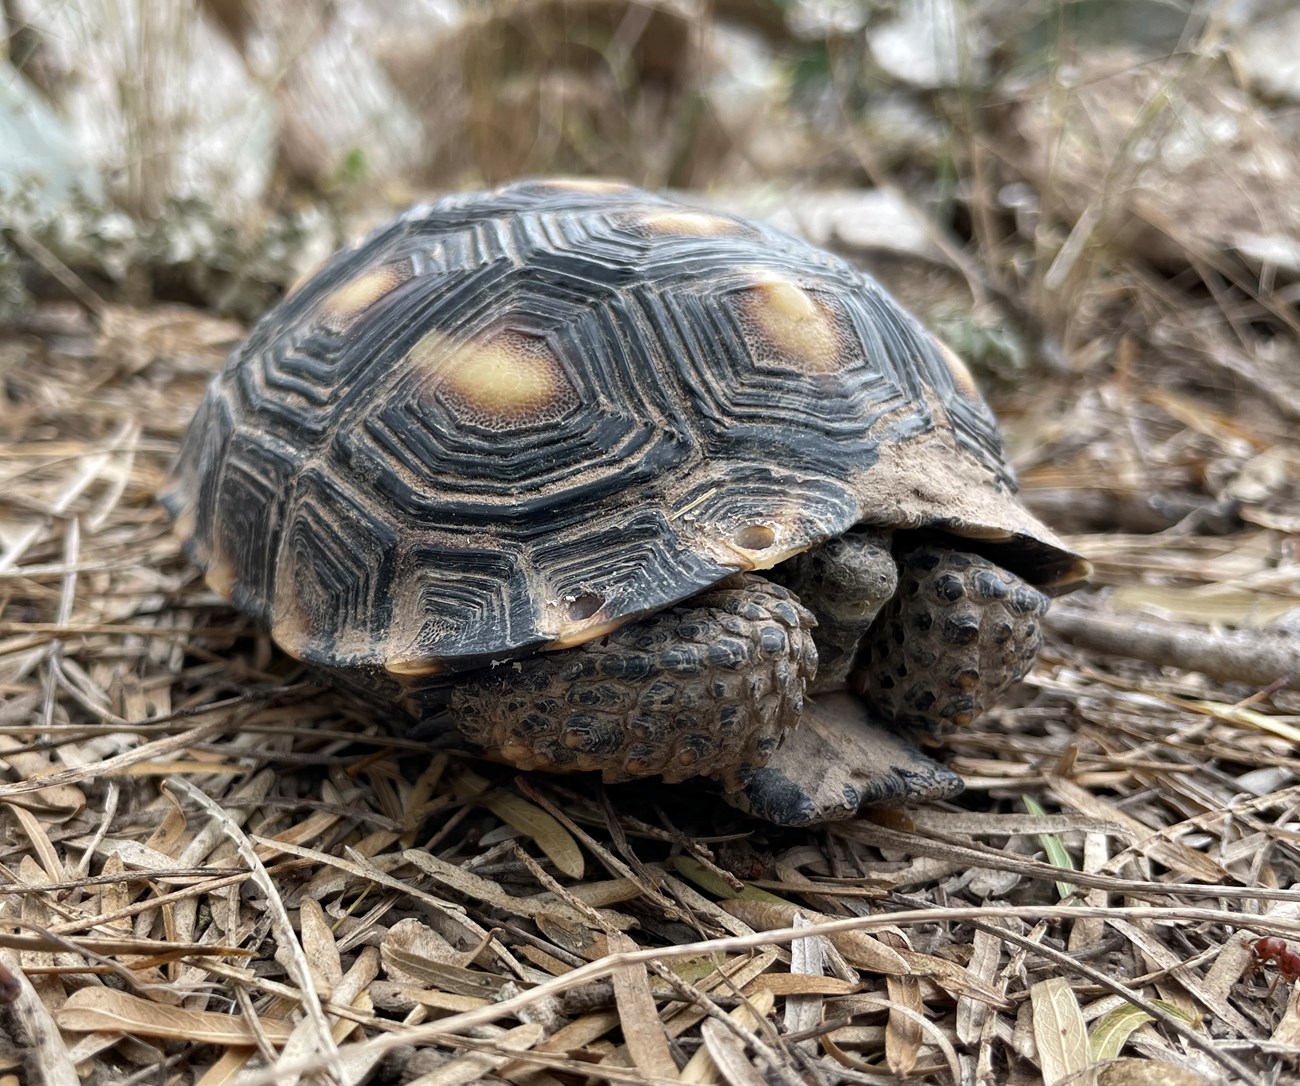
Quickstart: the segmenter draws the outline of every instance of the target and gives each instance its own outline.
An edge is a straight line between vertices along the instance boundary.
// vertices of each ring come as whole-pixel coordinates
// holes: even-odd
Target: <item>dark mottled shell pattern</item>
[[[611,183],[528,182],[415,207],[335,258],[264,317],[211,385],[190,428],[163,500],[212,587],[269,627],[283,649],[311,663],[413,676],[457,670],[531,651],[576,645],[703,590],[734,571],[767,568],[859,523],[940,529],[980,540],[984,551],[1039,585],[1076,579],[1082,565],[1017,502],[995,423],[964,367],[869,278],[834,256],[759,224]]]

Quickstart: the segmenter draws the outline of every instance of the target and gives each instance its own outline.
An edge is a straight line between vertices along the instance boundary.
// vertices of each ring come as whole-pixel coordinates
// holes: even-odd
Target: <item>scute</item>
[[[576,645],[699,592],[736,571],[768,568],[859,523],[941,529],[977,539],[982,550],[1040,585],[1079,579],[1083,564],[1018,503],[993,418],[958,361],[866,276],[827,253],[757,223],[691,207],[618,183],[561,180],[521,183],[413,208],[332,260],[262,319],[209,388],[162,498],[191,554],[223,593],[270,626],[282,648],[313,663],[411,676],[453,672],[533,651]]]

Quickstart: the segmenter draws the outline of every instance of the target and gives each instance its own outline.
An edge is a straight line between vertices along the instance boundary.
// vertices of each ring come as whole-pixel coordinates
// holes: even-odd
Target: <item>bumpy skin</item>
[[[1041,618],[1048,606],[1047,596],[980,556],[925,545],[903,557],[899,589],[860,648],[851,684],[883,718],[936,734],[945,726],[964,726],[988,709],[1011,683],[1023,677],[1032,665],[1041,643]]]
[[[695,776],[713,776],[733,791],[773,754],[784,732],[799,722],[806,688],[816,671],[816,654],[810,632],[815,620],[789,591],[758,576],[741,575],[681,605],[629,625],[579,649],[539,656],[477,674],[453,689],[451,714],[466,738],[520,768],[566,771],[599,770],[608,782],[658,774],[671,783]]]

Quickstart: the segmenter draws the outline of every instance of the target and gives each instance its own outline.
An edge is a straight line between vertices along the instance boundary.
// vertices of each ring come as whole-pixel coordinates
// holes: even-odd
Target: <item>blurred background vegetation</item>
[[[1286,0],[711,0],[2,0],[6,59],[0,60],[0,319],[19,321],[44,297],[197,304],[247,321],[335,247],[404,204],[442,191],[552,173],[615,176],[763,217],[867,264],[997,386],[1100,373],[1251,394],[1288,418],[1300,417],[1297,301],[1300,297],[1300,53],[1300,8]],[[1137,517],[1156,527],[1187,510]]]

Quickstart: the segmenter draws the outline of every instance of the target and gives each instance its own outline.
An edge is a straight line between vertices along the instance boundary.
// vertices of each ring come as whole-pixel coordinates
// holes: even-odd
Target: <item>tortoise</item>
[[[276,644],[425,735],[451,733],[522,770],[599,771],[606,780],[712,778],[732,804],[781,825],[848,817],[864,803],[900,803],[956,794],[961,778],[919,750],[944,726],[969,723],[1033,664],[1048,595],[1083,579],[1087,565],[1020,504],[995,421],[963,364],[869,277],[835,256],[759,223],[609,181],[532,180],[416,206],[332,258],[261,319],[205,392],[161,497],[180,538],[214,590],[269,629]]]

